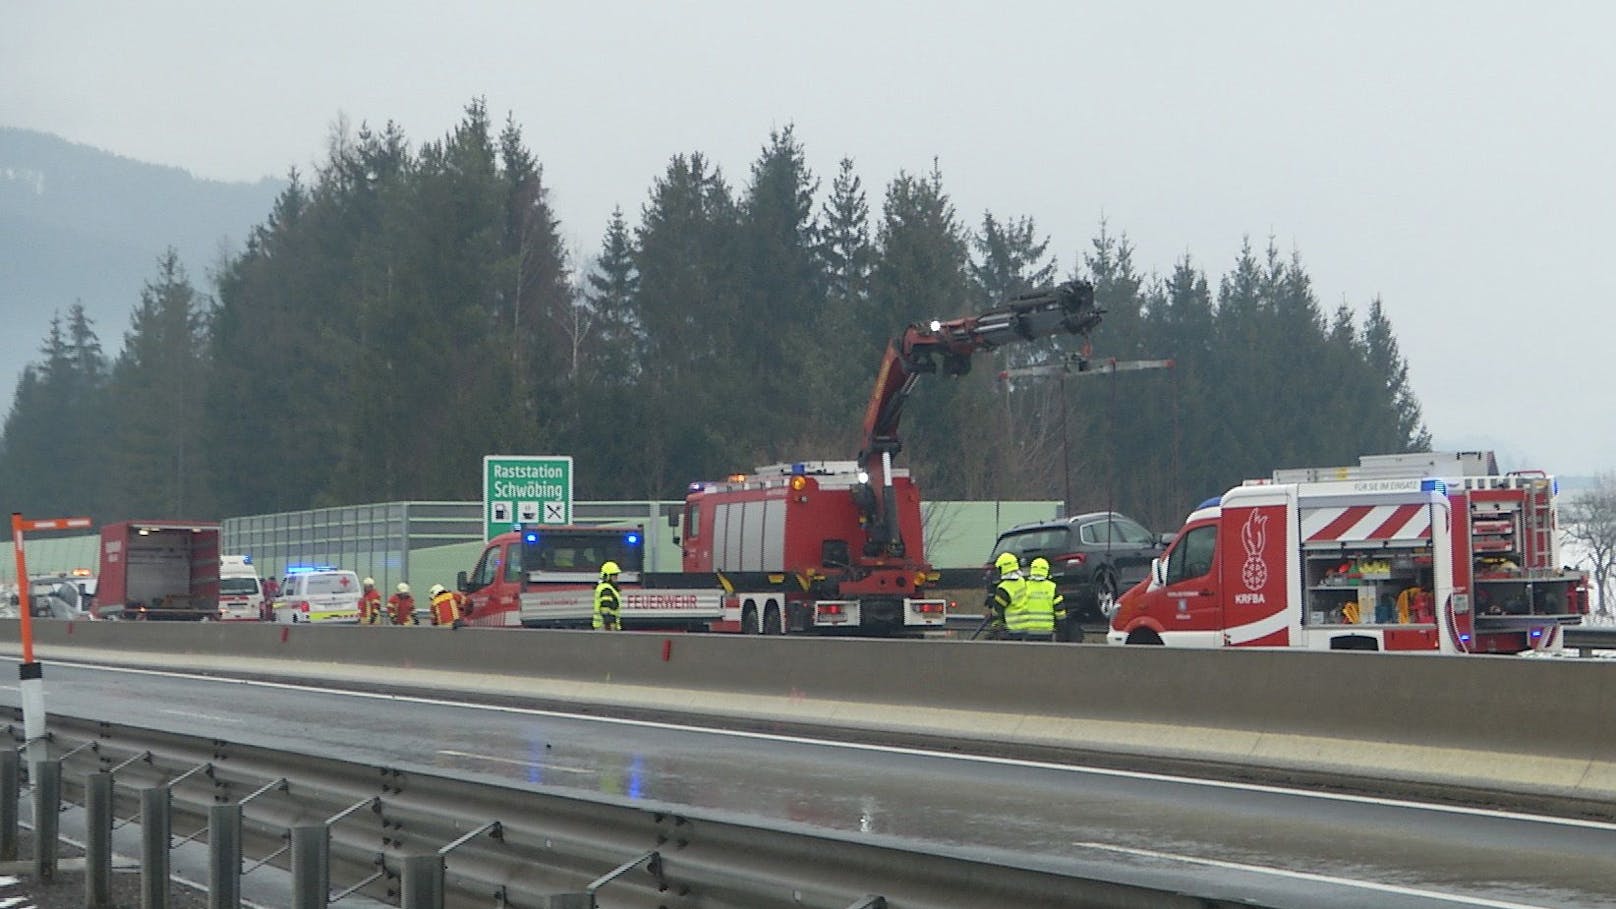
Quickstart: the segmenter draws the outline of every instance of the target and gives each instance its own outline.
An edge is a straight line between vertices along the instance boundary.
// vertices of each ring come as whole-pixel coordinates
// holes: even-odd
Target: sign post
[[[25,753],[32,770],[48,758],[46,734],[46,717],[43,699],[42,665],[35,660],[33,650],[30,594],[23,534],[28,531],[86,529],[92,526],[90,518],[82,517],[35,520],[25,520],[20,513],[12,513],[11,522],[17,580],[22,661],[19,667],[19,688],[24,724]]]
[[[572,493],[573,459],[567,456],[490,455],[484,457],[483,497],[485,541],[522,524],[565,525],[572,523]]]

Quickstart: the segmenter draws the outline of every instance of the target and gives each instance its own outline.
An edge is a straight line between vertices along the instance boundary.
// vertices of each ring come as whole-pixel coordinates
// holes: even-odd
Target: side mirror
[[[681,521],[681,514],[677,511],[672,511],[667,514],[666,519],[667,525],[671,528],[679,528]]]
[[[1166,564],[1164,559],[1160,558],[1152,559],[1151,566],[1151,570],[1153,581],[1156,586],[1166,586]]]
[[[1176,538],[1176,533],[1170,532],[1158,534],[1158,540],[1161,546],[1165,547],[1171,544]]]
[[[467,580],[467,573],[463,570],[456,573],[456,589],[461,592],[466,592],[469,590]]]

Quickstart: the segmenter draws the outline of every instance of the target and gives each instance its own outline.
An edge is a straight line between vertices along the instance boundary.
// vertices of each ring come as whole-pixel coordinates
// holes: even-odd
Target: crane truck
[[[622,566],[620,619],[626,629],[680,627],[714,631],[779,634],[791,632],[891,634],[941,627],[946,622],[946,601],[929,595],[939,575],[924,558],[919,492],[907,470],[893,464],[902,447],[899,427],[905,403],[922,374],[966,375],[976,353],[1063,334],[1087,337],[1102,319],[1089,283],[1076,280],[1018,295],[981,314],[910,325],[887,344],[865,412],[860,449],[851,461],[786,461],[720,480],[690,483],[679,520],[682,571],[661,574],[642,571],[642,528],[525,527],[497,536],[486,545],[474,571],[457,579],[472,604],[466,620],[473,625],[548,627],[588,625],[598,567],[609,558]]]

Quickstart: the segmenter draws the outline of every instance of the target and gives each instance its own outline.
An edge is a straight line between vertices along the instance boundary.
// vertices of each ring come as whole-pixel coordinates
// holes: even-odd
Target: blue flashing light
[[[313,572],[334,570],[331,565],[317,564],[294,564],[286,566],[286,574],[297,574]]]
[[[1530,637],[1537,638],[1542,636],[1542,629],[1533,629],[1530,633]]]
[[[1447,485],[1442,479],[1436,478],[1426,478],[1421,481],[1420,491],[1425,492],[1436,492],[1443,495],[1447,495]]]
[[[700,492],[704,487],[703,482],[696,481],[688,484],[687,491],[694,492]]]
[[[806,464],[802,462],[794,462],[791,467],[791,475],[806,475]]]
[[[1553,497],[1558,497],[1560,489],[1559,488],[1559,482],[1557,476],[1551,480],[1551,489]]]
[[[250,554],[244,554],[242,558],[244,563],[249,565],[253,562],[252,558]]]
[[[1221,503],[1222,496],[1217,496],[1205,500],[1197,506],[1197,510],[1202,509],[1222,504]]]
[[[1458,637],[1461,642],[1466,642],[1470,641],[1471,637],[1469,634],[1463,634]]]
[[[539,534],[535,531],[529,531],[524,534],[524,542],[529,545],[536,544],[539,539]]]
[[[640,537],[638,533],[632,533],[632,532],[625,535],[625,542],[631,546],[637,546],[640,542]]]

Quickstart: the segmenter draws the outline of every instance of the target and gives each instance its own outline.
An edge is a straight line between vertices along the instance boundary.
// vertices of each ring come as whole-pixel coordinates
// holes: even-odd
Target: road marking
[[[599,773],[599,768],[576,767],[543,762],[526,761],[478,753],[441,749],[434,752],[438,755],[478,760],[530,769],[536,768],[541,770],[584,775],[595,775]]]
[[[1616,833],[1616,823],[1464,806],[1433,804],[1401,799],[1288,788],[1282,786],[1204,779],[1138,771],[1077,766],[1024,759],[954,753],[934,750],[695,726],[684,724],[591,715],[505,705],[470,703],[442,698],[357,691],[313,685],[253,679],[246,679],[55,660],[51,663],[109,672],[159,676],[228,684],[440,706],[525,716],[546,717],[622,726],[666,730],[876,753],[924,757],[960,762],[1039,769],[1219,789],[1407,809],[1449,815],[1470,816],[1539,823]]]
[[[157,712],[183,717],[189,719],[205,720],[223,723],[240,724],[246,721],[238,718],[225,717],[193,711],[166,708],[162,708]]]
[[[1120,846],[1102,843],[1075,841],[1073,846],[1129,855],[1288,878],[1305,881],[1350,887],[1403,896],[1409,896],[1490,909],[1545,909],[1544,904],[1530,904],[1476,897],[1447,894],[1408,887],[1299,871]]]

